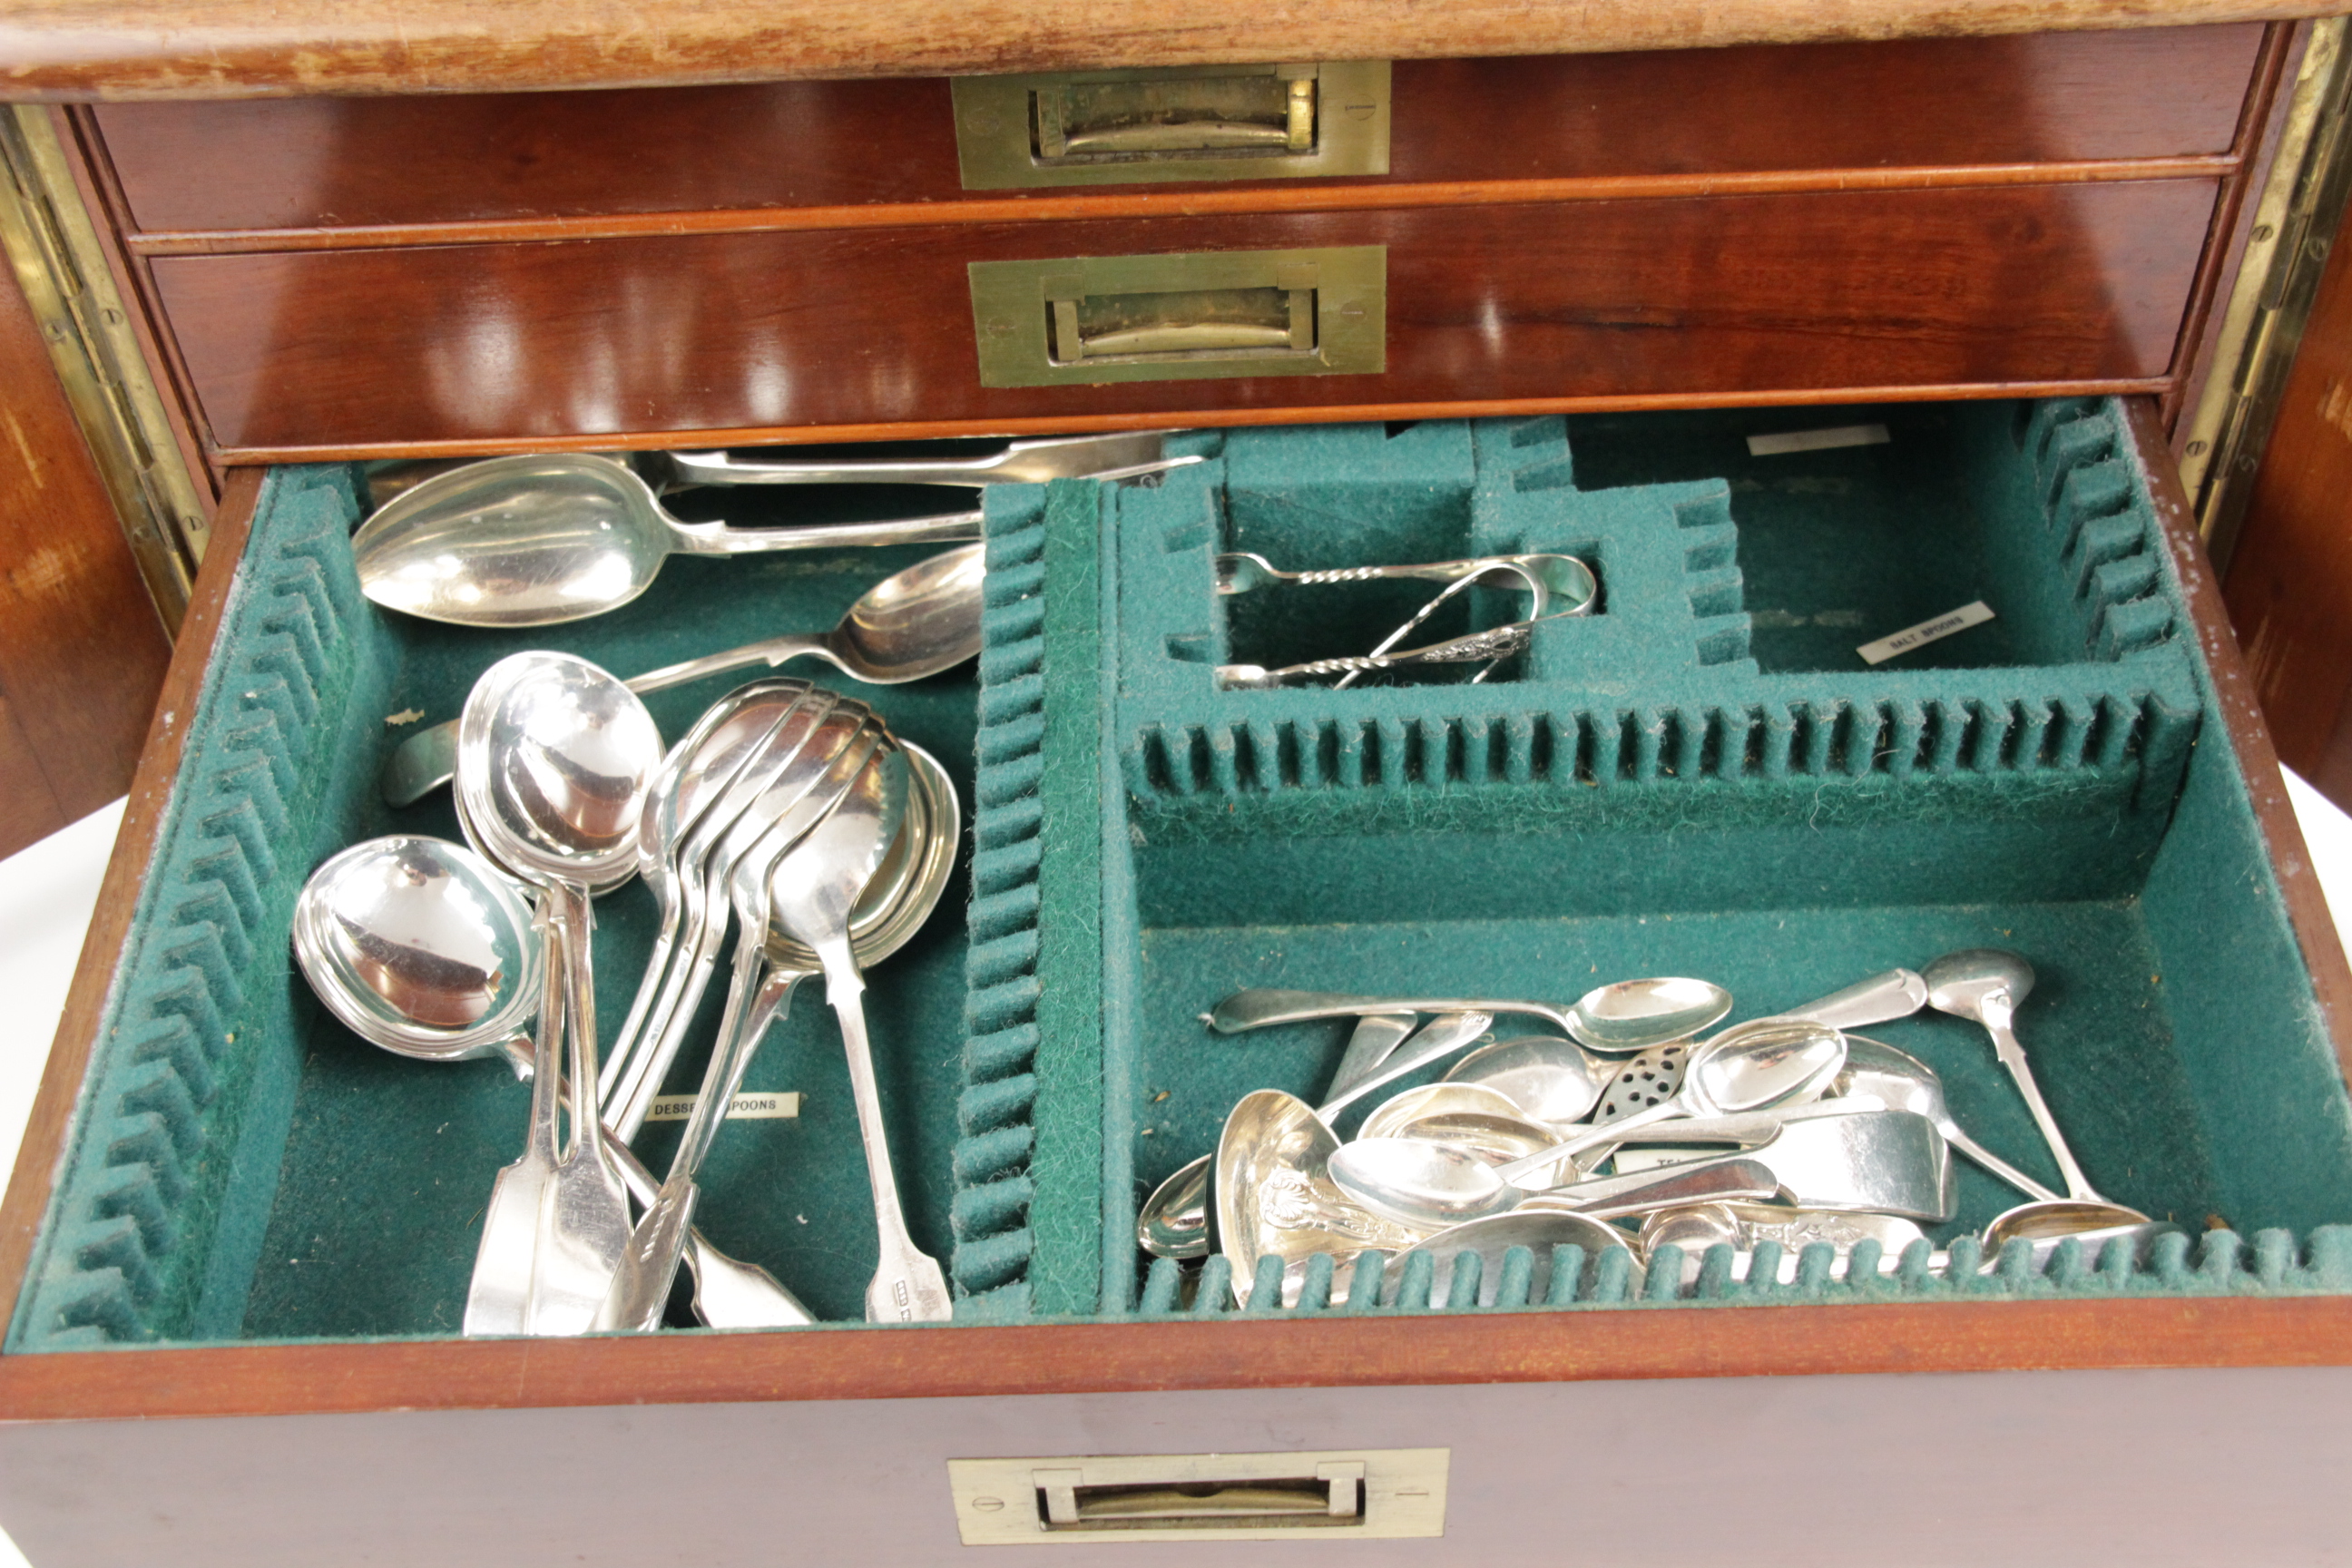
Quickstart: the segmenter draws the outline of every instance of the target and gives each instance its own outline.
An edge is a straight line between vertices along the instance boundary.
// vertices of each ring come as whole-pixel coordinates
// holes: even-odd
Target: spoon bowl
[[[1318,1253],[1330,1254],[1340,1269],[1370,1249],[1396,1250],[1414,1245],[1436,1226],[1412,1227],[1381,1218],[1348,1200],[1329,1181],[1326,1167],[1339,1145],[1330,1130],[1303,1100],[1269,1089],[1245,1095],[1228,1116],[1216,1155],[1214,1184],[1218,1241],[1231,1267],[1232,1286],[1238,1300],[1246,1302],[1261,1257],[1276,1256],[1287,1265]],[[1286,1305],[1296,1303],[1295,1270],[1286,1270]]]
[[[1476,1306],[1496,1305],[1507,1253],[1514,1247],[1524,1247],[1531,1253],[1528,1302],[1540,1305],[1550,1293],[1556,1247],[1577,1246],[1584,1252],[1577,1294],[1589,1296],[1604,1255],[1612,1247],[1624,1247],[1633,1256],[1627,1280],[1626,1300],[1639,1300],[1644,1288],[1644,1270],[1628,1236],[1596,1219],[1565,1211],[1526,1210],[1499,1214],[1450,1226],[1391,1260],[1383,1274],[1382,1302],[1393,1305],[1400,1297],[1406,1267],[1415,1255],[1428,1255],[1433,1260],[1429,1302],[1443,1306],[1451,1300],[1454,1269],[1462,1253],[1476,1253],[1480,1263]]]
[[[1578,1121],[1592,1110],[1607,1076],[1597,1062],[1572,1040],[1546,1036],[1530,1036],[1494,1042],[1465,1056],[1446,1073],[1444,1082],[1485,1085],[1510,1100],[1527,1118],[1544,1123],[1565,1124]]]
[[[298,899],[292,926],[292,948],[314,992],[340,1022],[360,1037],[395,1053],[431,1061],[500,1056],[528,1078],[530,1058],[521,1040],[541,991],[541,953],[528,905],[512,882],[483,858],[459,846],[431,838],[402,836],[371,840],[344,849],[314,870]]]

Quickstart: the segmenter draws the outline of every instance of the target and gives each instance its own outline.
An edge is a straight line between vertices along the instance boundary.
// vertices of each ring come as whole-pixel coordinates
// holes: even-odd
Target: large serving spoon
[[[537,626],[587,618],[620,607],[643,594],[671,553],[729,555],[772,551],[971,541],[979,538],[983,513],[978,510],[904,520],[774,528],[732,528],[722,522],[686,523],[666,511],[646,482],[623,463],[587,453],[496,458],[426,479],[403,493],[363,522],[352,540],[362,591],[374,603],[424,618],[476,626]]]
[[[878,582],[856,601],[831,631],[814,635],[787,635],[664,667],[627,679],[627,686],[641,696],[728,671],[761,665],[775,668],[794,658],[813,656],[866,685],[895,685],[927,679],[976,657],[980,649],[984,574],[983,546],[975,543],[943,552]],[[379,776],[379,792],[388,805],[406,807],[448,782],[455,765],[456,724],[453,720],[415,732],[395,748]]]
[[[659,735],[640,700],[607,671],[570,655],[534,651],[502,659],[478,679],[460,720],[459,816],[495,864],[541,889],[538,915],[553,950],[535,1044],[530,1135],[523,1156],[501,1172],[494,1188],[464,1322],[467,1333],[570,1334],[585,1331],[604,1295],[630,1229],[626,1192],[605,1156],[601,1119],[585,1104],[572,1118],[569,1151],[558,1150],[560,1095],[554,1030],[560,1026],[569,1047],[569,1078],[583,1102],[598,1081],[593,984],[590,951],[591,895],[633,877],[644,794],[663,753]],[[512,1241],[528,1210],[536,1227],[527,1274],[508,1268],[521,1251]]]
[[[1706,981],[1678,977],[1628,980],[1597,987],[1569,1006],[1537,1001],[1377,997],[1253,987],[1230,994],[1201,1017],[1216,1032],[1230,1034],[1269,1026],[1324,1018],[1405,1013],[1526,1015],[1543,1018],[1585,1047],[1609,1054],[1628,1054],[1697,1033],[1727,1016],[1733,1002],[1729,993]]]
[[[541,957],[528,905],[509,879],[465,847],[436,839],[398,837],[354,845],[317,868],[298,898],[294,920],[294,952],[315,993],[334,1016],[362,1040],[404,1056],[436,1061],[499,1055],[526,1080],[533,1074],[530,1024],[541,987]],[[703,1324],[722,1329],[772,1328],[812,1324],[814,1315],[766,1270],[722,1253],[697,1228],[687,1238],[686,1262],[694,1282],[693,1309]],[[651,1204],[658,1185],[627,1145],[608,1134],[604,1148],[637,1202]]]
[[[905,790],[889,790],[882,760],[887,736],[878,724],[868,724],[860,739],[821,763],[818,780],[776,818],[761,840],[730,872],[730,892],[740,932],[734,971],[716,1046],[661,1190],[638,1221],[597,1321],[598,1329],[650,1331],[659,1326],[699,1194],[696,1177],[759,1039],[745,1027],[762,967],[770,904],[769,878],[783,861],[824,856],[829,847],[817,832],[859,789],[889,795],[884,817],[862,843],[867,853],[861,896],[899,834]]]
[[[2023,1048],[2012,1029],[2014,1014],[2033,988],[2036,974],[2022,955],[2001,950],[1979,949],[1958,952],[1940,957],[1924,972],[1929,988],[1928,1002],[1938,1011],[1977,1022],[1990,1037],[1998,1058],[2017,1088],[2061,1172],[2069,1199],[2098,1205],[2108,1202],[2090,1183],[2073,1154],[2042,1094]]]
[[[1450,1224],[1509,1207],[1528,1192],[1517,1184],[1616,1134],[1616,1128],[1593,1129],[1522,1159],[1495,1166],[1452,1146],[1407,1139],[1361,1139],[1343,1146],[1329,1160],[1330,1179],[1351,1199],[1374,1212],[1404,1223]],[[1836,1030],[1810,1021],[1766,1019],[1729,1029],[1696,1051],[1681,1089],[1670,1100],[1642,1112],[1634,1121],[1750,1110],[1818,1093],[1844,1064],[1844,1039]]]
[[[1138,1244],[1150,1255],[1183,1260],[1208,1256],[1213,1246],[1210,1231],[1213,1155],[1194,1159],[1163,1180],[1146,1200],[1138,1215]],[[1492,1024],[1491,1015],[1472,1012],[1441,1015],[1345,1087],[1328,1096],[1313,1112],[1326,1122],[1363,1096],[1478,1040]]]

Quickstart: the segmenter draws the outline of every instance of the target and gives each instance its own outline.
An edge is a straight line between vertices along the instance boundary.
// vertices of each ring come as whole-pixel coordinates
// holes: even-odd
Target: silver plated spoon
[[[821,634],[783,636],[655,669],[625,681],[640,696],[722,673],[762,664],[772,668],[802,657],[815,657],[866,685],[896,685],[929,678],[976,657],[980,647],[984,568],[982,545],[972,544],[940,553],[881,581],[858,599],[832,630]],[[379,792],[387,804],[400,808],[412,805],[448,782],[455,769],[455,721],[413,732],[391,753],[379,777]]]
[[[584,619],[620,607],[642,594],[672,553],[729,555],[772,551],[972,541],[980,536],[980,510],[906,520],[759,529],[681,521],[663,509],[650,486],[625,464],[591,454],[554,454],[492,458],[421,481],[371,516],[352,536],[353,557],[363,594],[378,605],[428,619],[477,626],[537,626]]]
[[[569,1077],[583,1097],[598,1080],[593,971],[590,952],[591,895],[635,876],[636,839],[646,790],[663,752],[659,737],[640,700],[602,668],[570,655],[530,651],[499,661],[478,681],[460,721],[460,817],[498,865],[541,887],[540,919],[551,947],[534,1051],[531,1129],[524,1156],[500,1173],[490,1200],[464,1323],[467,1333],[571,1334],[585,1331],[604,1297],[630,1229],[626,1191],[605,1156],[601,1120],[593,1113],[572,1116],[569,1149],[558,1150],[560,1090],[554,1032],[559,1026],[569,1048]],[[528,1253],[515,1244],[527,1212],[535,1236]],[[525,1272],[511,1268],[518,1256],[530,1258]]]
[[[2079,1166],[2042,1096],[2022,1047],[2012,1029],[2014,1013],[2032,989],[2036,979],[2031,964],[2021,955],[2001,950],[1978,949],[1952,952],[1937,960],[1925,971],[1930,1005],[1948,1014],[1977,1022],[1990,1037],[1999,1060],[2011,1078],[2059,1167],[2070,1199],[2096,1204],[2106,1203]]]
[[[1184,1260],[1208,1256],[1213,1247],[1210,1228],[1213,1155],[1196,1158],[1164,1179],[1147,1199],[1139,1213],[1137,1230],[1139,1245],[1150,1255]],[[1474,1013],[1441,1015],[1385,1057],[1375,1068],[1330,1095],[1314,1113],[1328,1121],[1360,1097],[1479,1039],[1492,1024],[1491,1015]]]
[[[486,1054],[502,1056],[523,1079],[532,1076],[530,1018],[541,988],[541,959],[528,905],[507,879],[465,847],[436,839],[404,837],[369,841],[341,852],[312,873],[295,906],[295,952],[308,980],[331,1012],[360,1038],[400,1055],[450,1061]],[[694,1280],[694,1310],[706,1326],[732,1329],[788,1327],[813,1323],[814,1315],[767,1271],[720,1252],[698,1228],[688,1237],[686,1261]],[[625,1144],[607,1134],[605,1149],[636,1201],[651,1203],[658,1184]]]
[[[1542,1017],[1586,1047],[1613,1055],[1628,1054],[1698,1033],[1727,1015],[1732,1000],[1729,993],[1706,981],[1677,977],[1622,981],[1594,988],[1568,1007],[1540,1001],[1381,997],[1254,987],[1230,994],[1202,1017],[1213,1031],[1230,1034],[1269,1026],[1323,1018],[1403,1013],[1444,1014],[1478,1012]]]
[[[868,724],[860,739],[835,753],[814,785],[777,817],[761,840],[731,868],[729,890],[741,936],[719,1038],[662,1188],[637,1224],[596,1322],[599,1329],[649,1331],[658,1327],[700,1194],[696,1177],[759,1038],[745,1027],[764,961],[771,872],[790,857],[823,851],[810,837],[857,788],[884,789],[884,770],[875,764],[887,739],[877,724]],[[875,838],[866,877],[869,883],[899,832],[896,810]]]
[[[1594,1129],[1521,1160],[1495,1166],[1448,1146],[1404,1139],[1359,1140],[1342,1147],[1328,1162],[1331,1179],[1349,1198],[1378,1214],[1405,1223],[1449,1224],[1508,1208],[1528,1193],[1517,1184],[1612,1135],[1613,1129]],[[1698,1050],[1675,1097],[1640,1114],[1640,1120],[1755,1110],[1815,1091],[1835,1076],[1844,1059],[1843,1038],[1835,1029],[1804,1021],[1764,1020],[1725,1032]]]

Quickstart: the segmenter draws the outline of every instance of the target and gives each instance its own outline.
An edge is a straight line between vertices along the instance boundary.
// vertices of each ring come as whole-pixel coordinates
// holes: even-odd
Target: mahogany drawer
[[[1999,1503],[2000,1525],[2053,1561],[2324,1561],[2335,1546],[2334,1479],[2346,1460],[2352,1298],[2326,1285],[2345,1263],[2339,1231],[2328,1260],[2259,1244],[2237,1289],[2000,1291],[1979,1300],[1884,1296],[1778,1305],[1632,1303],[1570,1311],[1160,1313],[948,1327],[471,1342],[411,1328],[277,1341],[108,1347],[62,1341],[0,1354],[0,1506],[40,1568],[143,1561],[277,1566],[361,1556],[498,1564],[544,1553],[617,1568],[661,1554],[710,1563],[770,1555],[780,1539],[899,1564],[959,1558],[945,1460],[979,1455],[1237,1453],[1324,1447],[1449,1447],[1448,1539],[1269,1548],[1402,1565],[1475,1552],[1493,1563],[1555,1563],[1562,1536],[1633,1564],[1756,1556],[1755,1519],[1786,1498],[1788,1452],[1904,1504],[1919,1562],[1986,1563],[1982,1531],[1936,1534],[1932,1522]],[[92,1064],[124,1054],[97,1032],[167,809],[197,831],[236,836],[210,797],[171,805],[187,728],[300,710],[284,692],[219,689],[199,702],[225,621],[298,620],[299,593],[238,594],[296,571],[319,544],[240,562],[258,476],[240,472],[181,646],[62,1036],[0,1226],[0,1278],[19,1286]],[[2179,594],[2174,651],[2199,650],[2210,682],[2199,744],[2173,760],[2204,771],[2197,811],[2210,818],[2215,778],[2243,776],[2229,828],[2268,868],[2215,892],[2216,919],[2238,921],[2252,900],[2283,899],[2284,962],[2306,972],[2317,1014],[2296,1024],[2299,1073],[2351,990],[2147,402],[2116,415],[2092,406],[2030,427],[2087,424],[2073,467],[2146,475],[2148,566]],[[1562,1496],[1643,1496],[1668,1473],[1713,1476],[1703,1506],[1563,1516]],[[1795,1532],[1767,1562],[1881,1562],[1884,1534],[1826,1527]],[[1119,1563],[1139,1548],[1108,1542],[1001,1550],[1004,1563]],[[2063,479],[2033,493],[2056,514],[2105,517],[2110,491]],[[2227,1004],[2210,984],[2229,958],[2185,954],[2207,1020]],[[1171,1562],[1210,1563],[1231,1544],[1154,1548]],[[202,963],[203,931],[182,921],[162,935]],[[324,788],[363,787],[368,769],[343,765]],[[268,1260],[289,1280],[327,1252]],[[2262,1149],[2256,1165],[2290,1171],[2292,1148]],[[1612,464],[1598,460],[1582,482],[1607,490]]]
[[[1008,428],[1089,423],[1358,416],[1384,410],[1818,398],[1830,394],[1963,396],[2025,386],[2156,389],[2169,374],[2216,201],[2214,180],[2174,179],[1042,223],[741,232],[583,240],[154,258],[152,280],[215,442],[232,457],[593,439],[621,432],[673,442],[688,432]],[[992,259],[1368,245],[1387,248],[1386,368],[1380,373],[1001,390],[981,385],[967,265]]]
[[[2197,27],[1610,55],[1396,62],[1390,172],[1345,183],[1363,187],[2053,164],[2221,155],[2232,145],[2262,37],[2259,24]],[[135,233],[194,243],[206,232],[355,228],[474,223],[523,225],[615,215],[1002,201],[1009,193],[963,189],[947,83],[919,79],[495,96],[103,104],[94,109]],[[1173,195],[1223,188],[1179,184],[1087,188]],[[1299,181],[1241,182],[1262,201]]]

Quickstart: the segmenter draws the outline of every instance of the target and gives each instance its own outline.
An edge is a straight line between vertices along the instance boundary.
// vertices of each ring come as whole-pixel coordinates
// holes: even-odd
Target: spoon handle
[[[982,538],[983,511],[971,511],[872,522],[824,524],[761,529],[731,527],[722,523],[673,523],[671,531],[676,550],[685,554],[730,555],[786,550],[846,548],[936,542],[969,542]]]
[[[1998,1005],[1989,999],[1981,1007],[1981,1020],[1992,1040],[1998,1058],[2010,1074],[2061,1171],[2070,1198],[2102,1204],[2107,1201],[2092,1185],[2075,1160],[2041,1092],[2023,1049],[2011,1026],[2011,1011],[2004,1002]]]
[[[748,1027],[752,1001],[764,981],[764,951],[757,942],[739,942],[719,1035],[667,1177],[631,1234],[627,1248],[597,1320],[598,1329],[648,1332],[659,1328],[699,1194],[696,1178],[758,1037]]]
[[[1663,1100],[1616,1121],[1586,1128],[1575,1136],[1528,1156],[1496,1167],[1496,1173],[1507,1182],[1516,1183],[1520,1177],[1533,1174],[1598,1144],[1622,1140],[1624,1133],[1656,1121],[1689,1115],[1686,1108],[1677,1097]]]
[[[1568,1008],[1531,1001],[1380,997],[1267,988],[1248,988],[1228,995],[1202,1018],[1215,1033],[1231,1034],[1275,1025],[1377,1014],[1444,1014],[1481,1012],[1502,1015],[1526,1015],[1542,1018],[1567,1033],[1571,1026]]]
[[[917,1247],[907,1231],[889,1153],[862,1004],[863,982],[845,932],[832,952],[819,951],[828,983],[828,1000],[836,1014],[842,1032],[873,1200],[879,1248],[877,1269],[866,1295],[867,1321],[948,1321],[953,1316],[951,1300],[940,1264]]]
[[[1428,1064],[1475,1044],[1491,1026],[1492,1014],[1473,1010],[1442,1015],[1353,1084],[1326,1099],[1316,1113],[1327,1122],[1356,1100]]]

